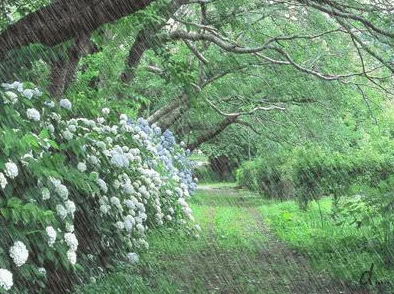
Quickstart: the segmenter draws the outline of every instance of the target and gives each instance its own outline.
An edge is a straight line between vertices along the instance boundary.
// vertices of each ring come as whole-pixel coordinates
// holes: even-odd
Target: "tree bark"
[[[230,125],[234,123],[235,123],[238,118],[238,116],[231,116],[224,118],[215,128],[208,131],[200,136],[192,143],[187,146],[187,148],[191,151],[195,150],[197,148],[202,144],[207,141],[212,139],[222,132]]]
[[[0,35],[0,59],[7,51],[25,46],[32,43],[40,43],[49,46],[54,46],[64,42],[84,33],[89,34],[95,30],[101,25],[115,21],[125,16],[132,14],[137,11],[143,9],[155,0],[70,0],[66,1],[58,0],[51,4],[40,9],[28,15],[17,22],[7,27]]]
[[[123,83],[128,84],[134,79],[135,75],[135,71],[139,64],[143,55],[147,50],[152,48],[158,42],[154,36],[162,29],[173,14],[183,5],[187,3],[187,0],[174,0],[169,4],[167,8],[161,10],[157,18],[161,21],[152,25],[148,25],[139,31],[135,40],[129,52],[129,54],[125,61],[125,69],[121,75],[120,79]]]
[[[188,105],[181,105],[171,111],[168,115],[164,117],[160,120],[155,123],[163,130],[167,129],[172,126],[175,122],[179,120],[184,113],[188,110]]]
[[[91,43],[89,35],[84,34],[77,37],[67,52],[67,56],[64,58],[60,57],[56,60],[52,62],[51,66],[50,83],[48,87],[48,90],[51,96],[55,98],[58,98],[62,96],[69,86],[74,78],[79,61],[84,55],[93,53],[97,51],[97,48]]]
[[[183,104],[188,104],[189,100],[189,98],[187,94],[182,94],[181,96],[175,99],[168,104],[162,107],[152,114],[152,115],[148,117],[147,121],[151,124],[157,123],[160,120]]]

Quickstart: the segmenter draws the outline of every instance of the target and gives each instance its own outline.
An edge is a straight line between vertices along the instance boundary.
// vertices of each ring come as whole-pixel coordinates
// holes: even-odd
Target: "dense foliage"
[[[100,267],[109,268],[114,260],[138,260],[138,250],[147,246],[146,235],[148,230],[161,225],[184,228],[183,223],[193,217],[186,201],[196,186],[188,156],[199,151],[210,164],[198,172],[201,177],[205,171],[215,181],[233,180],[238,166],[238,180],[241,185],[275,199],[294,198],[305,211],[312,201],[328,195],[334,198],[333,216],[342,226],[365,225],[373,229],[382,247],[389,246],[392,236],[392,188],[394,168],[394,108],[389,99],[394,97],[393,83],[394,59],[393,2],[378,0],[233,0],[198,1],[190,0],[76,0],[60,1],[38,0],[0,0],[0,83],[4,82],[0,91],[0,235],[0,292],[10,288],[21,292],[28,287],[34,292],[57,285],[65,292],[76,280],[86,278]],[[13,80],[30,81],[42,90],[17,82]],[[370,221],[369,214],[379,215],[379,222]]]
[[[92,119],[77,116],[71,102],[66,99],[55,102],[35,88],[17,82],[10,84],[2,83],[1,100],[1,134],[0,183],[1,187],[0,218],[3,224],[0,228],[2,238],[0,242],[0,291],[12,289],[21,293],[38,292],[46,287],[67,288],[74,279],[76,272],[88,276],[92,268],[107,267],[116,259],[128,260],[133,263],[138,261],[138,252],[149,246],[146,240],[147,230],[159,226],[184,227],[192,233],[194,228],[186,226],[188,219],[193,219],[187,200],[196,187],[191,173],[191,165],[183,148],[178,145],[170,131],[161,132],[160,128],[148,125],[142,118],[132,122],[124,113],[119,118],[108,108],[102,108],[102,116]]]
[[[251,162],[246,162],[238,172],[238,179],[240,184],[273,198],[296,198],[305,206],[308,202],[324,196],[333,195],[338,198],[342,196],[361,192],[364,187],[376,188],[388,179],[394,173],[393,142],[383,138],[378,145],[368,145],[361,148],[352,148],[345,152],[332,151],[316,144],[312,144],[301,147],[297,147],[288,152],[283,151],[267,156],[263,156]]]
[[[238,170],[237,176],[239,184],[252,190],[257,191],[266,197],[280,199],[294,199],[305,212],[309,207],[323,197],[328,196],[332,197],[333,204],[330,214],[330,222],[345,228],[349,227],[358,229],[367,228],[368,235],[360,235],[361,243],[373,244],[374,252],[378,254],[385,265],[390,268],[394,265],[391,245],[393,241],[394,231],[391,225],[392,219],[393,198],[394,162],[393,141],[383,137],[378,141],[361,148],[352,148],[345,152],[334,152],[315,144],[304,147],[295,148],[291,151],[284,152],[269,156],[262,157],[246,163]]]

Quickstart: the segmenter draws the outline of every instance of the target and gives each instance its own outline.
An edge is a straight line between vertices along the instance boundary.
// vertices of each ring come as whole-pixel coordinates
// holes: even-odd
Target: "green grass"
[[[357,284],[360,274],[369,268],[372,262],[376,264],[373,280],[389,281],[394,276],[394,272],[384,268],[378,254],[372,249],[367,250],[365,246],[365,236],[370,236],[371,232],[360,230],[350,226],[337,226],[330,216],[332,202],[330,198],[324,198],[311,204],[308,211],[301,211],[295,201],[281,202],[263,199],[255,193],[237,189],[235,184],[221,183],[204,185],[190,201],[196,221],[203,228],[199,239],[178,232],[165,229],[151,231],[149,237],[150,250],[141,254],[140,263],[136,266],[121,264],[111,273],[96,278],[97,281],[78,288],[75,293],[248,293],[281,294],[293,293],[320,293],[332,285],[335,290],[337,278]],[[309,281],[311,274],[319,276],[323,275],[335,279],[320,288]],[[298,259],[292,255],[292,248],[306,256],[306,264],[298,263]],[[285,245],[277,245],[275,238],[281,240]],[[270,228],[271,233],[267,233],[265,225]],[[331,293],[340,293],[333,289]]]
[[[200,154],[193,152],[189,158],[193,161],[204,162],[208,163],[209,161],[209,157],[204,154]]]
[[[238,184],[235,182],[217,182],[213,183],[211,182],[207,182],[209,183],[204,183],[199,185],[199,188],[202,189],[206,188],[213,189],[225,189],[236,188]],[[243,193],[248,193],[248,191],[244,191]]]
[[[374,250],[373,246],[368,246],[373,237],[373,233],[367,229],[362,227],[359,229],[354,226],[344,225],[338,226],[331,216],[332,199],[326,197],[317,202],[312,202],[307,211],[301,211],[296,202],[292,201],[279,202],[273,201],[267,201],[259,209],[272,231],[276,234],[279,239],[283,241],[291,247],[300,251],[309,257],[312,265],[318,272],[326,272],[335,277],[358,284],[362,272],[370,268],[372,261],[375,265],[375,270],[373,274],[374,281],[392,281],[394,276],[394,270],[388,269],[383,265],[380,255]]]
[[[254,225],[253,217],[245,212],[247,205],[243,208],[237,205],[237,194],[233,192],[227,193],[227,189],[235,186],[235,184],[215,184],[208,187],[216,190],[214,198],[211,191],[201,190],[190,200],[196,222],[202,227],[201,237],[197,239],[178,232],[165,229],[152,231],[149,236],[150,251],[141,254],[140,263],[136,266],[119,265],[115,272],[99,277],[93,282],[78,288],[75,293],[223,293],[222,290],[233,294],[234,289],[242,289],[243,293],[259,293],[260,284],[257,277],[260,273],[264,273],[264,264],[256,264],[250,269],[250,265],[258,254],[255,243],[264,243],[266,239]],[[256,197],[247,192],[243,195],[254,201]],[[231,285],[227,284],[231,280]],[[224,289],[228,287],[228,291]]]

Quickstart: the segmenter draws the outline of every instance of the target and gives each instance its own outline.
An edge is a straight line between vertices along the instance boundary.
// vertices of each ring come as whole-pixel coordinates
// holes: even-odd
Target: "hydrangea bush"
[[[55,287],[56,292],[66,291],[75,280],[77,272],[85,272],[92,268],[108,267],[114,259],[122,259],[131,263],[138,262],[138,251],[148,248],[147,233],[150,229],[160,226],[182,227],[188,234],[195,234],[198,226],[192,226],[189,220],[193,219],[187,200],[196,187],[192,174],[192,163],[187,159],[188,152],[178,145],[170,131],[161,132],[160,128],[149,125],[143,118],[133,121],[123,114],[118,117],[107,108],[102,109],[102,115],[94,119],[79,117],[70,100],[52,101],[37,89],[18,82],[10,84],[4,83],[0,89],[0,130],[2,138],[0,145],[0,254],[0,293],[13,289],[18,292],[38,293],[46,287]]]

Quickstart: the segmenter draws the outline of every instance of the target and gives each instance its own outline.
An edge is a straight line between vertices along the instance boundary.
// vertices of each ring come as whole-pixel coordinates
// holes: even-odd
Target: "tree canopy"
[[[51,95],[56,97],[71,96],[80,104],[94,103],[98,105],[108,104],[120,109],[125,107],[130,114],[142,114],[148,121],[173,130],[193,149],[208,145],[214,138],[234,125],[235,132],[246,132],[273,141],[290,141],[285,134],[295,127],[299,136],[316,137],[314,122],[321,114],[323,122],[335,124],[332,117],[338,117],[345,104],[351,108],[348,97],[355,97],[353,102],[373,116],[379,97],[392,97],[392,77],[394,66],[393,4],[388,1],[339,1],[323,0],[253,1],[235,0],[231,4],[222,0],[98,1],[21,1],[6,1],[2,4],[0,44],[1,75],[5,81],[28,79],[47,88]],[[301,130],[300,123],[312,132]]]

